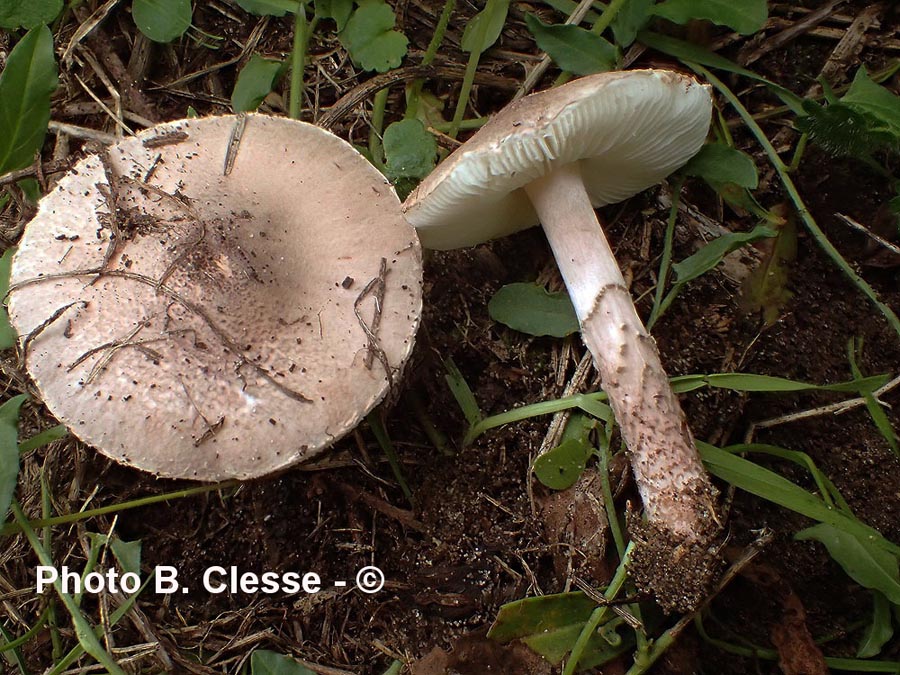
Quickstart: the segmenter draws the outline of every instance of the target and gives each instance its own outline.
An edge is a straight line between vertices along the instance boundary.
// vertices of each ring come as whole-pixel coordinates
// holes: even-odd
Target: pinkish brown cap
[[[382,176],[346,142],[319,128],[287,119],[249,114],[239,145],[231,139],[239,118],[232,116],[185,120],[161,125],[111,147],[105,161],[96,155],[82,160],[40,204],[38,215],[27,227],[12,266],[9,309],[29,370],[48,408],[79,437],[116,461],[165,476],[209,480],[259,477],[313,456],[348,432],[384,397],[410,353],[421,310],[421,251],[414,231],[403,219],[395,192]],[[238,145],[231,173],[224,170],[228,145]]]
[[[709,128],[712,103],[708,87],[685,75],[666,70],[636,70],[602,73],[584,77],[561,86],[527,96],[507,106],[432,172],[404,202],[404,214],[417,230],[424,248],[448,249],[474,245],[536,225],[539,220],[523,187],[564,164],[579,162],[584,182],[594,208],[621,201],[661,181],[695,154],[703,144]]]

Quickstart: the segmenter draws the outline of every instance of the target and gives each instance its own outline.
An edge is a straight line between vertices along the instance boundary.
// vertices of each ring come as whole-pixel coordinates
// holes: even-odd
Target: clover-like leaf
[[[585,440],[578,438],[569,438],[555,447],[540,455],[534,462],[533,469],[535,475],[542,484],[554,490],[564,490],[574,485],[584,470],[587,462],[593,452],[593,448]]]
[[[366,70],[385,72],[400,65],[407,51],[408,40],[403,34],[394,29],[396,18],[392,9],[381,0],[364,0],[350,18],[339,36],[341,43],[348,51],[354,63]]]
[[[436,164],[437,144],[432,134],[427,131],[421,121],[414,119],[406,119],[390,124],[384,132],[383,145],[386,158],[385,172],[392,181],[402,178],[422,179],[429,174]]]
[[[132,7],[132,16],[137,27],[146,37],[153,41],[163,43],[169,42],[179,37],[187,30],[191,23],[192,9],[190,0],[134,0]]]
[[[324,18],[333,19],[339,32],[343,30],[352,13],[353,7],[353,0],[315,0],[315,15],[320,18]]]

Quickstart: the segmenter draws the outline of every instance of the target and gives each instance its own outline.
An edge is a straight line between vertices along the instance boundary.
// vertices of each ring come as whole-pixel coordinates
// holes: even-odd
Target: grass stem
[[[900,336],[900,319],[889,306],[882,302],[875,290],[863,279],[843,257],[830,241],[815,220],[800,195],[789,173],[789,168],[780,157],[771,142],[734,93],[722,82],[706,68],[696,63],[685,62],[687,66],[705,78],[716,88],[738,113],[764,150],[791,200],[800,218],[819,246],[846,275],[852,282],[879,310],[893,330]]]
[[[378,91],[374,97],[369,136],[369,150],[372,162],[380,171],[384,172],[385,160],[382,137],[385,111],[389,92],[389,88],[386,87]]]
[[[308,30],[305,3],[300,2],[295,14],[294,30],[291,63],[289,106],[289,118],[298,120],[301,112],[304,83],[304,72],[306,48],[308,41]]]
[[[98,516],[116,513],[125,510],[197,495],[217,490],[222,490],[241,485],[239,480],[230,480],[224,482],[154,495],[130,501],[64,515],[30,521],[25,521],[29,528],[40,528],[77,522]],[[18,520],[6,523],[0,529],[0,536],[9,536],[23,531],[22,525]]]

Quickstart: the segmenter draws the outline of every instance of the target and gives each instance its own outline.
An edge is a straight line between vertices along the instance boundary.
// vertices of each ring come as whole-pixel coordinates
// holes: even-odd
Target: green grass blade
[[[834,507],[830,507],[822,500],[780,475],[745,459],[703,442],[697,441],[698,449],[707,468],[713,475],[745,491],[818,521],[830,524],[896,555],[900,555],[900,547],[887,539],[879,532]]]
[[[483,415],[479,408],[473,393],[452,358],[449,358],[444,361],[444,366],[446,371],[445,379],[452,393],[470,426],[475,426],[483,420]]]
[[[875,290],[857,273],[828,239],[807,208],[789,174],[786,166],[765,134],[734,93],[708,70],[697,63],[686,62],[686,65],[709,81],[735,109],[763,148],[804,224],[820,247],[849,278],[852,282],[879,310],[893,329],[900,337],[900,319],[891,308],[882,302]]]
[[[152,581],[155,573],[151,572],[147,579],[141,586],[136,593],[128,597],[125,602],[110,614],[109,624],[112,629],[131,609],[134,605],[139,597]],[[84,652],[84,648],[79,644],[74,647],[51,669],[46,672],[45,675],[60,675],[81,657]],[[95,627],[94,632],[99,637],[101,629],[100,627]]]
[[[692,62],[746,77],[762,83],[771,89],[797,115],[803,115],[802,103],[803,99],[789,90],[726,58],[697,45],[669,36],[649,31],[641,31],[638,35],[638,41],[647,46],[686,62]]]
[[[106,669],[112,675],[126,675],[113,658],[103,647],[89,622],[76,605],[71,595],[63,592],[61,583],[58,579],[54,583],[54,587],[59,597],[71,616],[76,636],[83,649]],[[48,566],[53,566],[53,560],[41,543],[18,504],[13,501],[12,508],[15,518],[38,557],[41,565]]]
[[[60,424],[45,430],[24,441],[19,443],[19,451],[20,455],[41,447],[55,441],[68,436],[68,431],[65,425]]]

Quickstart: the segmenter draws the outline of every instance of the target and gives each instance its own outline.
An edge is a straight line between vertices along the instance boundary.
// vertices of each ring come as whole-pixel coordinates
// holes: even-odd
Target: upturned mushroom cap
[[[585,185],[594,207],[621,201],[657,183],[699,151],[708,132],[712,106],[709,88],[686,76],[667,70],[635,70],[598,74],[522,98],[503,109],[423,181],[404,203],[405,216],[417,229],[424,248],[447,249],[473,245],[536,225],[539,220],[522,187],[564,163],[580,162]]]
[[[251,114],[239,145],[231,138],[238,119],[233,116],[188,120],[162,125],[114,145],[105,156],[83,159],[41,203],[37,217],[28,225],[13,263],[9,309],[29,370],[49,409],[79,437],[114,460],[165,476],[211,480],[261,476],[312,456],[348,432],[385,395],[411,350],[421,310],[421,254],[415,233],[402,217],[396,195],[384,178],[347,143],[320,128],[289,120]],[[223,168],[229,146],[237,146],[236,159],[228,176]],[[370,350],[370,333],[378,347]]]

